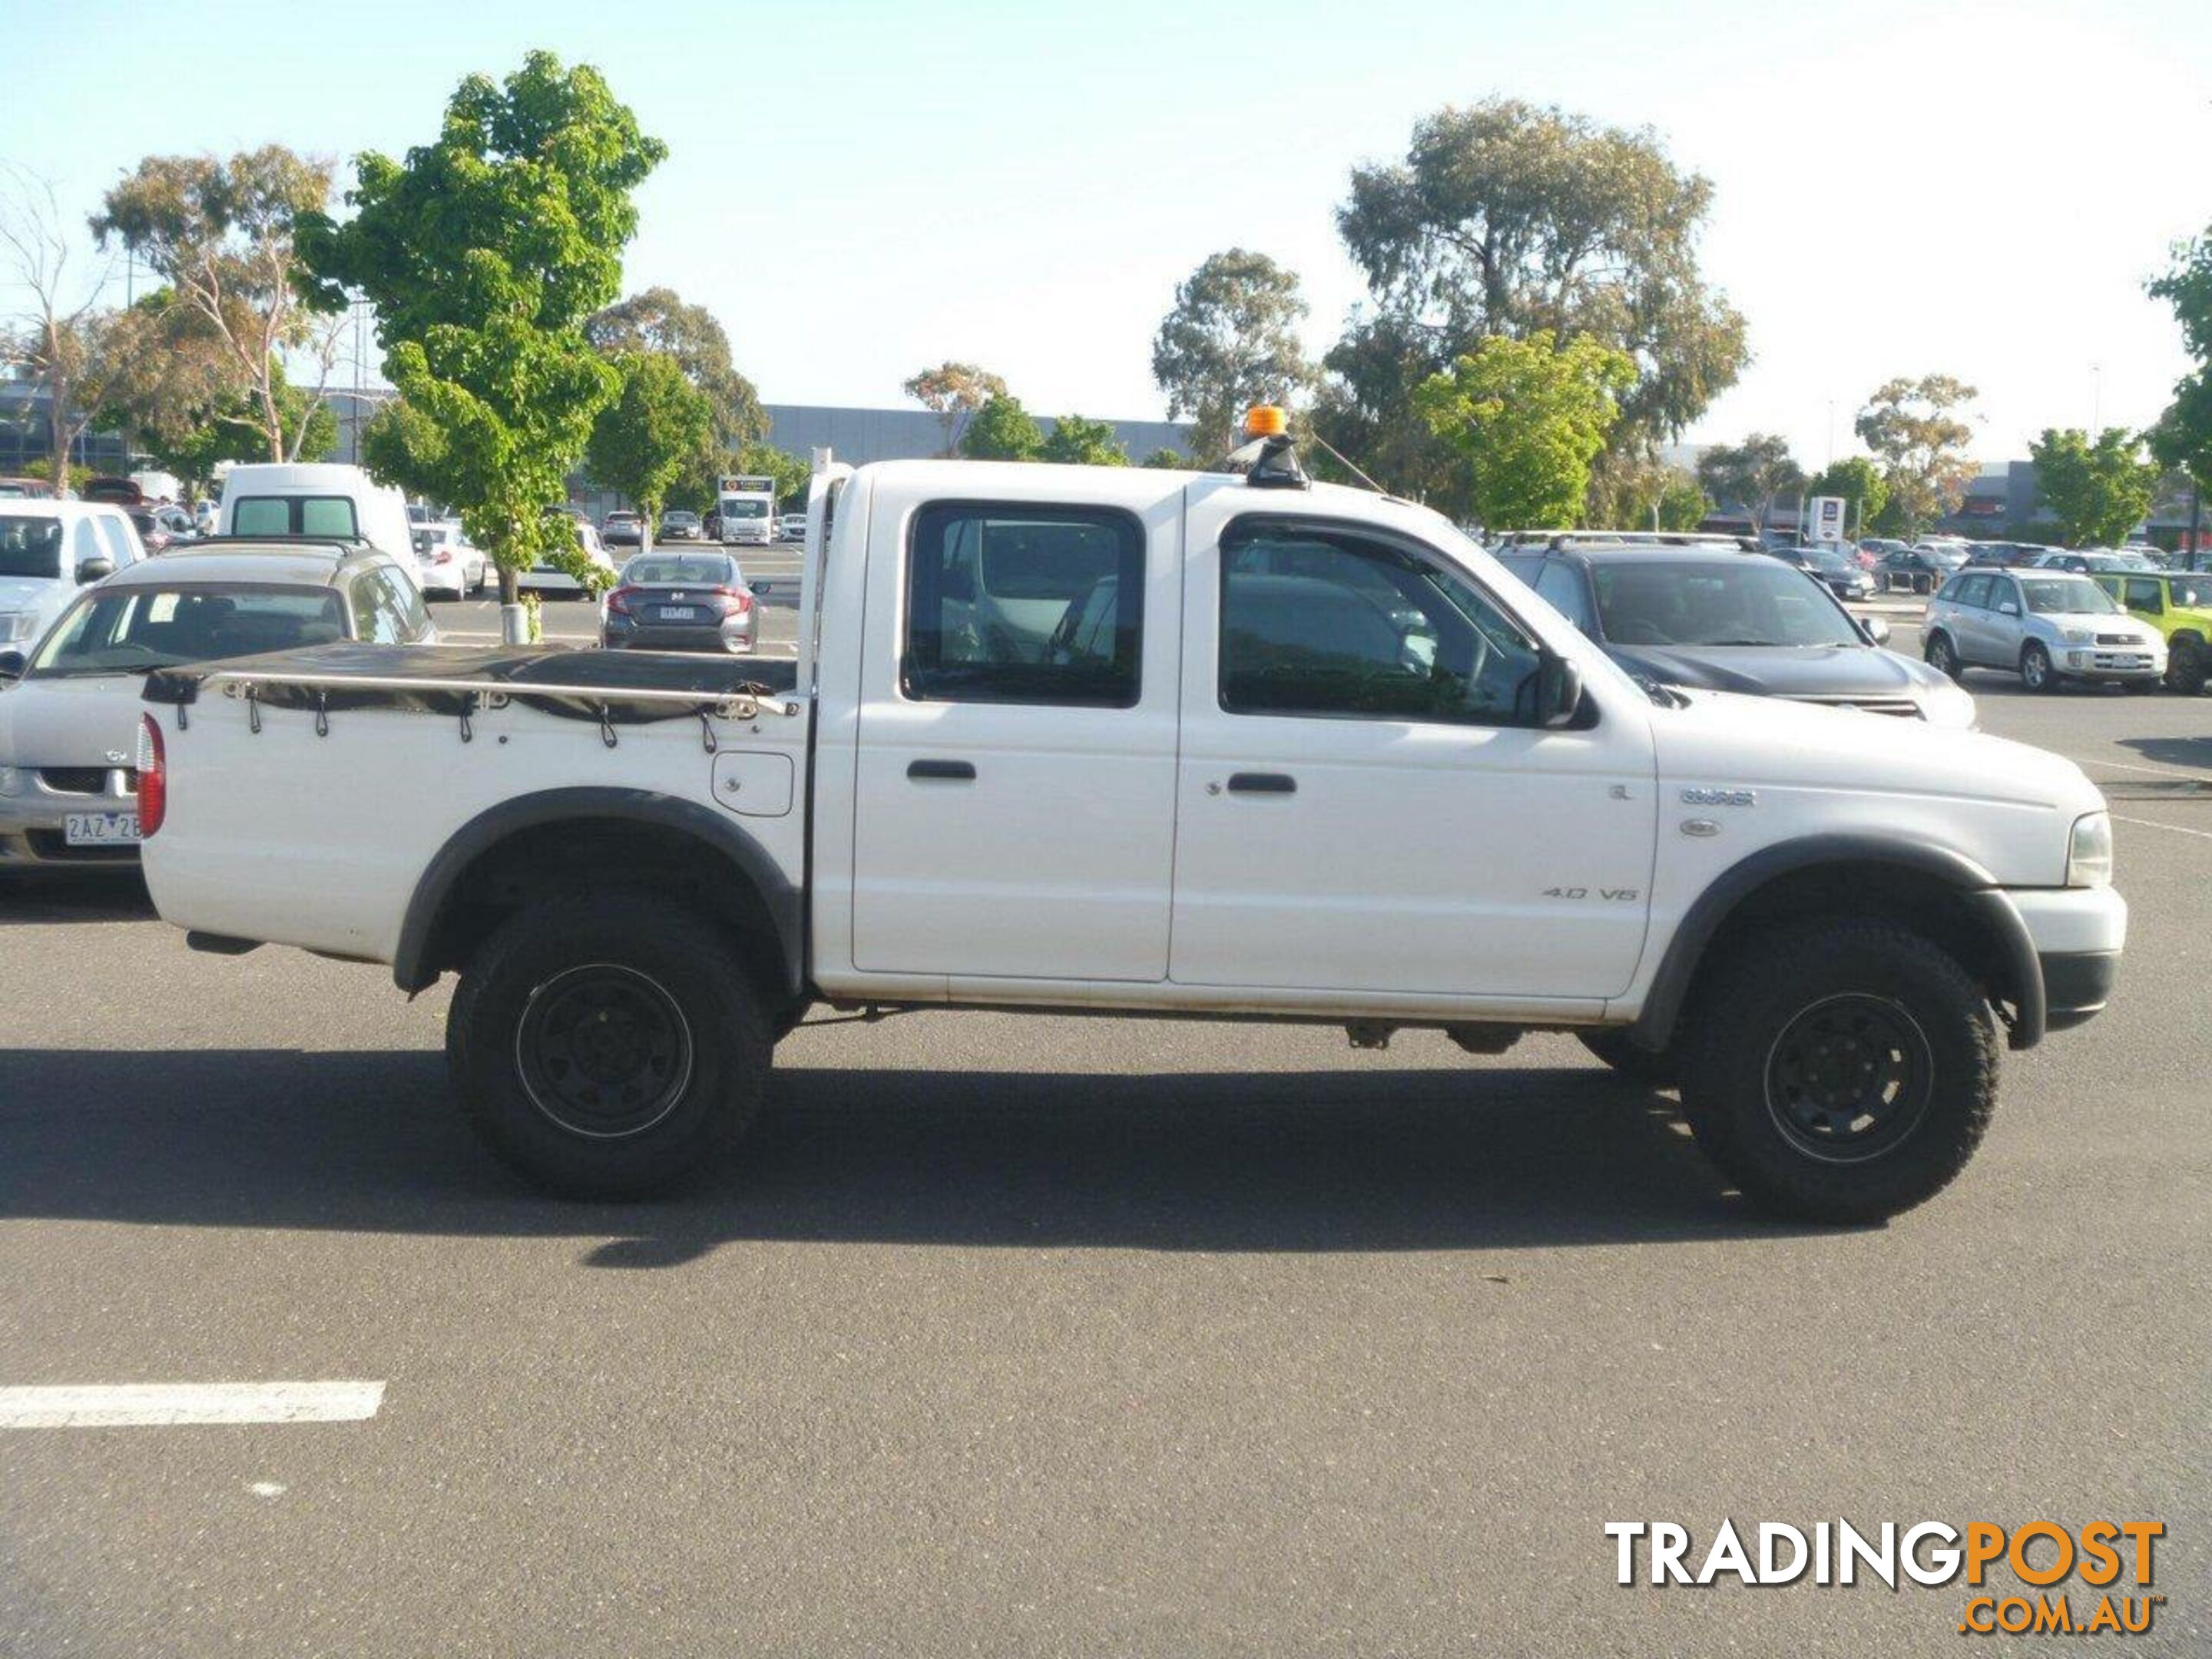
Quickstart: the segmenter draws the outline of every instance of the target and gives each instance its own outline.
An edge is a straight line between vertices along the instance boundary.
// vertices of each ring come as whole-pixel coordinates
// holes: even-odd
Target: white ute
[[[1280,436],[1261,436],[1223,473],[929,461],[827,468],[811,488],[796,665],[535,649],[430,653],[349,645],[149,677],[140,760],[145,872],[161,915],[217,952],[274,941],[390,967],[408,993],[457,973],[447,1052],[462,1109],[494,1149],[541,1183],[576,1194],[635,1195],[690,1176],[736,1141],[761,1101],[775,1042],[811,1007],[979,1007],[1318,1021],[1376,1048],[1397,1027],[1440,1028],[1472,1052],[1498,1054],[1528,1030],[1569,1030],[1626,1073],[1675,1085],[1698,1143],[1747,1197],[1779,1213],[1841,1223],[1886,1217],[1931,1196],[1964,1167],[1995,1109],[2000,1048],[2026,1048],[2105,1006],[2126,928],[2101,795],[2071,763],[1997,738],[1794,702],[1668,690],[1633,681],[1439,515],[1403,501],[1304,480]]]

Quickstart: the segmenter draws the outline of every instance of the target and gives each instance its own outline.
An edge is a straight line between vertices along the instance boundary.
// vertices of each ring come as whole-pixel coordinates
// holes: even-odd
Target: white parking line
[[[2194,771],[2179,769],[2123,763],[2101,757],[2091,759],[2069,757],[2083,767],[2102,766],[2165,776],[2200,780],[2206,775],[2203,771]]]
[[[2159,821],[2138,819],[2117,814],[2111,814],[2113,822],[2137,826],[2153,828],[2195,837],[2212,840],[2212,832],[2166,823]]]
[[[380,1380],[242,1383],[0,1387],[0,1429],[264,1424],[359,1421],[375,1416],[386,1386]]]

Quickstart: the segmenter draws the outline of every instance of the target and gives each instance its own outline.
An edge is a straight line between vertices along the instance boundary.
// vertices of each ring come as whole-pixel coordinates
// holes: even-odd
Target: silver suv
[[[2166,671],[2166,648],[2160,635],[2122,611],[2104,590],[2083,575],[2054,570],[1968,570],[1953,577],[1930,601],[1923,628],[1927,663],[1958,680],[1970,666],[2018,672],[2029,690],[2051,690],[2068,678],[2118,683],[2142,691],[2155,688]]]

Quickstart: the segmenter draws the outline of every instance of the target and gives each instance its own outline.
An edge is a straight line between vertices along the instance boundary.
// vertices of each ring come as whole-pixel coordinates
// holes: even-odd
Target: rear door
[[[1034,489],[1003,488],[984,499],[876,498],[872,527],[855,780],[852,889],[854,965],[865,973],[1157,982],[1167,975],[1176,741],[1180,495],[1170,490],[1120,506],[1053,499],[1049,473]]]

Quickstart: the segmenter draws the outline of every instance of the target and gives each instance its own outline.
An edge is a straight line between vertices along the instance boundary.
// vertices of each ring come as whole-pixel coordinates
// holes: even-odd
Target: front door
[[[892,556],[885,540],[873,544],[857,762],[853,873],[854,963],[863,972],[1158,982],[1167,973],[1175,781],[1179,499],[1171,494],[1139,511],[1027,500],[922,501],[902,519],[896,583],[876,581],[875,559]]]
[[[1656,797],[1649,719],[1590,697],[1574,730],[1532,724],[1539,655],[1533,634],[1468,574],[1422,544],[1358,526],[1255,507],[1253,491],[1230,487],[1195,496],[1187,520],[1183,745],[1178,780],[1171,976],[1177,982],[1447,996],[1603,999],[1627,989],[1643,948],[1655,848]]]

